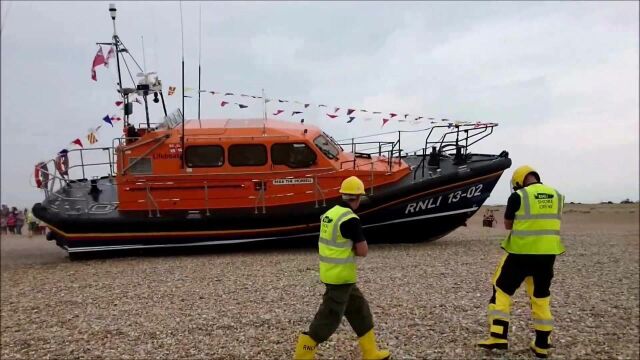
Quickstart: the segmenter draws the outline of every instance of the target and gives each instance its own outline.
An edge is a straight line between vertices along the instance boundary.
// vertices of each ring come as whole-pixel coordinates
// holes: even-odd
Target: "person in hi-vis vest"
[[[539,174],[530,166],[521,166],[514,171],[511,181],[514,191],[509,198],[504,217],[505,228],[511,231],[506,239],[502,241],[501,246],[506,252],[499,264],[492,280],[493,292],[488,309],[490,337],[478,343],[480,347],[487,349],[507,349],[511,298],[523,281],[530,299],[532,320],[536,336],[529,346],[535,356],[543,358],[548,357],[550,346],[550,335],[553,328],[553,319],[550,309],[550,287],[553,276],[553,269],[556,255],[564,253],[565,249],[560,236],[561,218],[564,198],[557,190],[541,183]]]
[[[373,318],[367,301],[356,285],[357,273],[356,256],[366,257],[368,250],[368,246],[358,217],[354,212],[360,205],[361,196],[365,194],[364,183],[353,175],[342,182],[340,190],[342,201],[321,216],[321,223],[319,241],[319,267],[320,279],[326,287],[322,302],[307,332],[303,332],[299,337],[294,356],[298,360],[314,358],[317,345],[327,340],[337,329],[343,316],[345,316],[358,337],[363,359],[387,359],[390,355],[389,350],[378,350],[373,329]]]

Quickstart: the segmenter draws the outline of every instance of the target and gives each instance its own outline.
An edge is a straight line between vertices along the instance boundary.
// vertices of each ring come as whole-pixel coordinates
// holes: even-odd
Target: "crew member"
[[[373,329],[373,318],[367,301],[356,285],[357,275],[356,256],[366,257],[368,250],[368,245],[363,233],[359,218],[354,212],[360,205],[361,196],[365,194],[363,181],[354,176],[344,179],[341,185],[342,202],[332,208],[321,216],[321,224],[319,241],[320,279],[326,286],[323,301],[310,326],[308,332],[303,332],[299,337],[295,352],[294,359],[314,359],[317,345],[327,340],[337,329],[344,315],[358,337],[363,359],[387,359],[390,355],[389,350],[378,350]]]
[[[511,230],[506,239],[502,241],[501,246],[506,252],[499,264],[492,280],[493,292],[488,308],[490,331],[490,337],[478,343],[480,347],[488,349],[508,349],[508,332],[510,316],[511,297],[523,281],[530,299],[533,325],[536,335],[535,339],[530,343],[530,348],[537,357],[547,358],[550,347],[550,335],[553,329],[553,319],[550,309],[550,288],[556,255],[564,253],[565,249],[560,236],[561,219],[564,197],[555,189],[541,183],[539,174],[529,166],[521,166],[514,171],[511,182],[514,191],[509,198],[504,217],[505,229]]]

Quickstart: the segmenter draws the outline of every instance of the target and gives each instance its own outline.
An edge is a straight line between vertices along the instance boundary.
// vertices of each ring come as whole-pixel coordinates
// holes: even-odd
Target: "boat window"
[[[228,161],[233,166],[261,166],[267,164],[267,150],[265,145],[261,144],[236,144],[230,146],[229,149]]]
[[[271,160],[274,165],[285,165],[291,168],[302,168],[309,167],[315,163],[317,156],[315,152],[308,146],[304,143],[281,143],[275,144],[271,147]]]
[[[330,159],[335,159],[339,152],[338,148],[324,135],[320,135],[314,139],[314,143],[322,152],[324,154]]]
[[[128,157],[128,164],[133,164],[128,171],[131,174],[152,174],[152,162],[150,157],[145,157],[141,158],[135,157]],[[135,160],[140,159],[137,161]]]
[[[202,167],[221,167],[224,163],[224,150],[222,146],[216,145],[205,145],[201,146],[190,146],[186,148],[185,158],[187,167],[195,168]]]

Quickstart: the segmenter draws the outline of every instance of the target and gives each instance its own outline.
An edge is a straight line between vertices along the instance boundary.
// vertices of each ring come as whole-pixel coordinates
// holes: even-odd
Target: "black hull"
[[[136,248],[155,248],[204,245],[241,244],[264,242],[313,243],[317,241],[319,216],[336,203],[339,199],[327,199],[326,206],[316,206],[315,202],[267,208],[266,214],[250,209],[218,210],[210,214],[163,211],[159,217],[150,217],[148,212],[122,213],[116,210],[105,214],[80,212],[75,214],[59,211],[60,203],[56,209],[46,202],[33,206],[34,215],[51,227],[50,239],[70,252],[97,251]],[[373,243],[422,242],[437,239],[465,224],[466,220],[475,213],[489,196],[504,170],[511,165],[511,160],[505,157],[476,155],[479,159],[460,166],[455,165],[449,160],[442,161],[440,175],[433,177],[428,174],[411,174],[393,185],[374,189],[373,195],[367,197],[356,212],[362,220],[367,241]],[[86,193],[87,183],[75,183],[78,193]],[[405,159],[412,166],[420,159],[413,157]],[[112,195],[107,189],[100,195],[107,198]],[[67,194],[74,191],[74,184],[67,190]]]

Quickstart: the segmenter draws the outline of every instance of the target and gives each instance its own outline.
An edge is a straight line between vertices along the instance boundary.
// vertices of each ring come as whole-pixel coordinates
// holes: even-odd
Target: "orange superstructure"
[[[385,156],[358,157],[345,151],[317,127],[304,124],[274,120],[252,119],[219,120],[187,121],[185,127],[184,149],[182,148],[181,127],[149,131],[140,138],[116,149],[119,207],[120,211],[149,209],[151,203],[153,208],[179,210],[255,207],[294,204],[338,196],[338,188],[345,177],[355,175],[363,179],[368,189],[396,181],[411,172],[403,161],[391,161]]]

